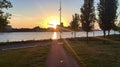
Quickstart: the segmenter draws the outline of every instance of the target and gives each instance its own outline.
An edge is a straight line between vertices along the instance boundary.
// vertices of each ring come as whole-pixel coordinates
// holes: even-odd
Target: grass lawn
[[[66,40],[66,44],[64,44],[65,50],[66,48],[68,52],[72,54],[72,56],[74,56],[83,67],[120,67],[120,43],[114,43],[108,42],[105,44],[101,41],[89,41],[87,44],[86,41],[70,40]]]
[[[40,47],[27,48],[23,49],[10,50],[4,51],[0,51],[0,67],[44,67],[44,64],[49,50],[50,46],[42,46]]]

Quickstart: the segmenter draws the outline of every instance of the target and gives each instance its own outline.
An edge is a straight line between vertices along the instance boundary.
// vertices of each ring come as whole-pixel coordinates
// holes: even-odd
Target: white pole
[[[62,13],[62,4],[61,0],[60,1],[60,10],[59,8],[60,12],[60,26],[61,28],[61,23],[62,17],[61,19]],[[59,27],[60,37],[61,40],[61,32]]]

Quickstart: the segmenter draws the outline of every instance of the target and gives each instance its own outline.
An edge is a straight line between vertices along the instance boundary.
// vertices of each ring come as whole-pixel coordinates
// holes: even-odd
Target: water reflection
[[[54,40],[57,39],[57,32],[54,32],[53,35],[52,39]]]

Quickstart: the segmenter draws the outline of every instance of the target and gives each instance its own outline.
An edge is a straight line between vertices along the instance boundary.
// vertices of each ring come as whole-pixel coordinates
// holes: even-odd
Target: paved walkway
[[[45,67],[80,67],[76,60],[69,55],[59,43],[58,45],[58,42],[56,40],[52,42],[54,43],[51,44],[51,49],[48,55],[46,62]]]

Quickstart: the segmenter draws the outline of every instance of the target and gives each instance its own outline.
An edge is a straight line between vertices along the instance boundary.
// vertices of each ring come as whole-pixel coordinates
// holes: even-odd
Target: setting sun
[[[60,17],[58,16],[52,15],[54,16],[46,16],[44,17],[45,19],[40,20],[45,23],[40,23],[42,24],[39,23],[41,27],[46,28],[56,28],[56,25],[60,25]],[[68,26],[70,24],[66,22],[69,22],[65,19],[67,18],[62,17],[62,21],[64,24],[64,26]]]
[[[57,25],[61,24],[56,20],[50,20],[49,25],[49,27],[51,27],[55,29],[56,29]]]

